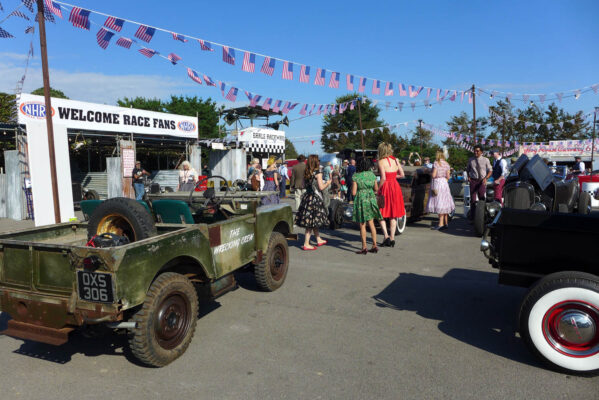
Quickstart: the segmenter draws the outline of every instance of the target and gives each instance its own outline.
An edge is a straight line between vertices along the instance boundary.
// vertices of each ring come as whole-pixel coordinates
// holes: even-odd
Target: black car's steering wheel
[[[227,179],[221,176],[215,175],[209,177],[205,177],[199,180],[194,186],[190,193],[187,202],[191,207],[193,203],[192,200],[194,192],[197,187],[201,186],[201,184],[209,179],[213,179],[217,178],[225,182],[225,187],[226,189],[225,194],[222,199],[216,199],[216,191],[212,188],[208,188],[205,190],[203,195],[206,199],[202,207],[203,209],[210,208],[215,208],[220,204],[230,191],[230,188]]]

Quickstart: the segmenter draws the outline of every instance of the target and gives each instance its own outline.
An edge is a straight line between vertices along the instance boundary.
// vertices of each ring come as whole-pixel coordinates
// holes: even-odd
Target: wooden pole
[[[364,135],[362,125],[361,108],[360,104],[361,102],[361,98],[359,98],[358,101],[358,109],[359,121],[359,125],[361,137],[361,143],[363,154],[362,152],[362,157],[365,157],[365,152]]]
[[[37,15],[39,27],[40,39],[40,49],[42,64],[43,80],[45,104],[47,132],[48,139],[50,170],[53,202],[54,208],[55,220],[56,224],[61,222],[59,199],[57,183],[57,177],[54,140],[50,91],[49,70],[48,65],[47,48],[44,13],[43,15],[44,5],[43,0],[37,0]]]
[[[473,83],[471,90],[472,90],[473,102],[473,122],[472,126],[473,132],[473,140],[476,145],[477,122],[476,121],[476,103],[475,90],[475,86]]]

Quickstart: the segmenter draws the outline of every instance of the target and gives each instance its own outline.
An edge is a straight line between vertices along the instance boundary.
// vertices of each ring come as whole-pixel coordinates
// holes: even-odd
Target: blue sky
[[[174,31],[295,62],[342,72],[340,90],[326,87],[299,83],[297,65],[294,82],[281,80],[281,64],[271,78],[258,72],[251,74],[241,71],[242,53],[237,52],[237,66],[222,63],[220,48],[212,53],[200,51],[198,42],[182,43],[159,31],[148,46],[164,54],[175,52],[183,58],[179,67],[157,57],[148,60],[134,49],[126,50],[111,44],[106,51],[96,45],[97,25],[87,32],[68,23],[68,12],[55,24],[47,24],[52,86],[62,90],[72,99],[111,104],[121,97],[144,96],[166,98],[171,94],[197,95],[225,102],[217,89],[198,85],[187,78],[184,65],[206,73],[216,79],[264,96],[304,103],[332,103],[336,97],[345,94],[345,73],[404,83],[438,88],[464,90],[472,85],[514,93],[543,93],[565,91],[598,83],[599,1],[437,1],[417,2],[397,1],[289,2],[273,1],[251,2],[158,1],[72,0],[72,4]],[[30,36],[23,33],[28,21],[13,17],[0,25],[14,35],[15,39],[0,39],[0,91],[11,91],[22,74]],[[446,102],[430,109],[404,107],[403,112],[382,111],[381,116],[388,124],[420,119],[439,126],[460,111],[472,112],[471,104]],[[295,141],[298,151],[322,153],[318,140],[323,119],[317,116],[293,122],[286,131],[289,139],[315,135],[316,144],[311,146],[310,138]],[[599,96],[590,92],[578,99],[565,99],[561,105],[568,111],[589,111],[599,104]],[[41,86],[38,37],[34,39],[35,56],[25,83],[25,92]],[[4,8],[0,21],[21,3],[17,0],[0,0]],[[410,102],[396,93],[393,97],[371,96],[369,80],[366,93],[375,99]],[[122,35],[131,37],[137,27],[127,23]],[[245,96],[240,92],[236,106],[247,104]],[[92,14],[91,20],[102,24],[106,18]],[[481,103],[477,108],[477,115],[487,115]],[[299,117],[299,107],[289,115],[290,119]],[[398,132],[404,137],[410,131],[402,127]],[[479,99],[492,106],[493,100],[486,97]],[[263,61],[257,57],[257,71]]]

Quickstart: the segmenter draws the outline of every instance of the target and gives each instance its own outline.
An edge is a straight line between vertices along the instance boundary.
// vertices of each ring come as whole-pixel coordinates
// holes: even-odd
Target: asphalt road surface
[[[169,366],[159,369],[139,366],[129,354],[124,335],[110,335],[90,340],[76,333],[66,345],[57,347],[0,336],[0,399],[154,399],[562,399],[596,399],[599,395],[599,378],[583,378],[556,373],[546,369],[529,353],[516,332],[516,321],[524,289],[497,285],[497,275],[478,250],[480,240],[472,235],[470,225],[458,217],[447,232],[430,231],[430,218],[409,226],[393,248],[380,250],[378,254],[355,255],[360,246],[358,231],[348,226],[339,231],[323,233],[329,244],[309,253],[299,249],[302,242],[291,242],[290,269],[284,287],[273,293],[258,292],[250,274],[239,274],[240,288],[201,308],[201,316],[192,344],[183,356]],[[0,314],[0,329],[4,328],[8,316]]]

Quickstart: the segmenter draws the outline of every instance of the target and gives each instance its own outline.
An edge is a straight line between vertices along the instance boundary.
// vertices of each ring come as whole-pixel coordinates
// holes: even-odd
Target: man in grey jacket
[[[292,167],[292,170],[290,180],[290,190],[294,192],[296,208],[296,212],[299,207],[301,200],[302,195],[305,193],[305,186],[304,177],[306,166],[305,162],[305,158],[302,154],[297,157],[298,163]]]
[[[487,181],[493,171],[492,167],[488,158],[484,157],[482,148],[479,144],[474,147],[474,157],[469,159],[466,170],[469,179],[470,197],[470,207],[469,219],[473,219],[475,206],[478,199],[483,200],[485,199]]]

